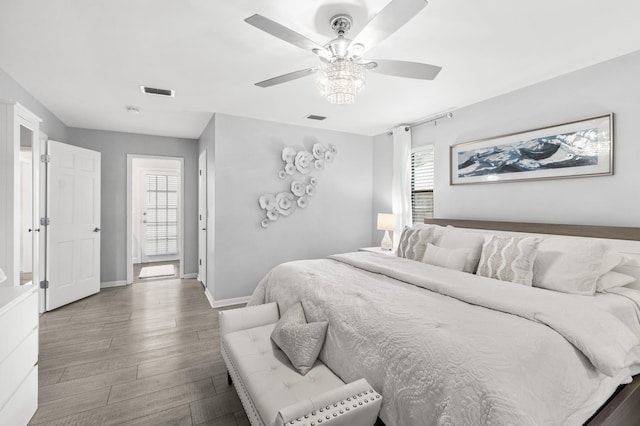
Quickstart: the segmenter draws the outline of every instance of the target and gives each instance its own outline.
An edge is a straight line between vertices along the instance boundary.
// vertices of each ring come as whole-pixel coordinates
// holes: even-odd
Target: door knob
[[[97,227],[92,231],[95,232],[100,232],[100,228],[98,227]]]
[[[29,228],[28,231],[29,232],[33,232],[31,231],[36,232],[40,232],[40,229],[39,228],[33,229]]]

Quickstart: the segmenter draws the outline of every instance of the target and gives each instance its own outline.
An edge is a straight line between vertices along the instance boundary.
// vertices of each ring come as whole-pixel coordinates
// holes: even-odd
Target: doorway
[[[184,276],[184,222],[183,218],[184,192],[184,159],[177,157],[145,156],[129,154],[127,160],[127,284],[148,279],[180,278]]]

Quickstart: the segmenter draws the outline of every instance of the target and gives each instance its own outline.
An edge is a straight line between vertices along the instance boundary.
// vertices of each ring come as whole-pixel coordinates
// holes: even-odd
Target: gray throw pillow
[[[406,227],[404,228],[399,241],[397,252],[398,257],[403,257],[411,260],[422,261],[426,250],[427,244],[432,244],[437,245],[442,232],[438,227],[418,224],[411,227]]]
[[[297,303],[284,313],[276,325],[270,337],[276,344],[287,356],[296,370],[304,376],[312,368],[320,352],[324,342],[328,323],[324,322],[307,323],[301,303]]]
[[[492,236],[489,240],[484,243],[478,268],[477,275],[520,284],[531,286],[533,279],[533,266],[541,239],[530,237],[519,238],[513,237]]]

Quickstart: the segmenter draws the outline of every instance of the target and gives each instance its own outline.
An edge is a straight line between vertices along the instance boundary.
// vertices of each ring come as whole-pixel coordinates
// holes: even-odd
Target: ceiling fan
[[[321,65],[285,74],[256,83],[257,86],[265,88],[294,80],[317,73],[316,85],[322,94],[330,103],[339,104],[353,103],[356,95],[366,84],[366,72],[371,71],[394,76],[427,80],[433,80],[442,68],[438,66],[406,61],[376,59],[372,60],[362,58],[365,53],[404,25],[427,5],[427,0],[392,0],[352,39],[346,38],[352,26],[352,17],[346,14],[339,14],[332,17],[329,23],[337,37],[323,46],[288,28],[259,14],[255,14],[245,19],[247,23],[282,40],[315,54],[322,61]]]

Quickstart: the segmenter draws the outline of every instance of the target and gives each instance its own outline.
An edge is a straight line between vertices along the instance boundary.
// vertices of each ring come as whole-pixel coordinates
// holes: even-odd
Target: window
[[[434,145],[426,145],[413,150],[411,156],[411,196],[412,218],[414,224],[419,223],[423,223],[424,219],[433,217],[433,198],[434,176]]]
[[[177,211],[178,209],[177,198],[178,176],[165,175],[147,174],[146,179],[146,242],[145,240],[146,256],[156,255],[173,254],[177,253]]]

